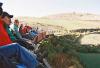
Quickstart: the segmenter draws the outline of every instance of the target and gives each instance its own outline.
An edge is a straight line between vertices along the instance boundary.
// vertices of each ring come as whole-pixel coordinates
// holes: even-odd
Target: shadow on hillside
[[[92,33],[96,34],[100,34],[100,28],[95,28],[97,29],[92,28],[90,29],[81,29],[71,30],[71,32],[76,32],[83,33],[87,33],[87,32],[91,34]]]

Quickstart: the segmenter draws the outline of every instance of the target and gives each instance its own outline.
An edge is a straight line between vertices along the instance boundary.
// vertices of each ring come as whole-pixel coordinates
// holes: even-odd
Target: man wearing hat
[[[25,48],[16,43],[12,43],[12,42],[9,37],[5,29],[4,28],[4,23],[2,21],[6,22],[6,24],[10,24],[8,23],[11,22],[11,19],[9,18],[13,17],[7,13],[3,12],[6,14],[2,14],[2,6],[1,8],[2,4],[0,2],[0,53],[2,53],[6,58],[7,56],[7,58],[16,56],[17,57],[19,62],[23,64],[28,68],[36,68],[38,65],[38,61],[37,61],[35,56],[34,56]],[[5,18],[2,17],[6,16],[5,17]],[[5,67],[8,68],[10,67]]]
[[[7,12],[3,12],[2,15],[2,20],[4,24],[3,24],[5,29],[6,29],[7,32],[11,40],[11,41],[15,41],[16,39],[14,35],[12,33],[9,26],[11,23],[11,18],[13,18],[13,15],[8,14]]]
[[[12,42],[9,37],[6,31],[3,26],[4,22],[3,24],[1,16],[3,12],[2,9],[2,3],[0,3],[0,46],[1,46],[12,43]]]

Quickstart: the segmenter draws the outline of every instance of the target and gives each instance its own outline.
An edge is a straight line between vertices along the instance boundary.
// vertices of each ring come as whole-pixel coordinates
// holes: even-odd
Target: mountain
[[[65,13],[52,15],[42,17],[42,18],[47,19],[56,19],[69,20],[100,20],[100,15],[93,14],[87,13],[78,13],[72,12],[74,13]]]

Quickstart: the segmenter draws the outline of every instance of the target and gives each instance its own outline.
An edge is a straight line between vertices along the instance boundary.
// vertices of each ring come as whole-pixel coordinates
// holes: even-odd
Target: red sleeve
[[[0,21],[0,46],[2,46],[12,43],[12,42],[7,33],[3,26],[3,24],[1,20]]]

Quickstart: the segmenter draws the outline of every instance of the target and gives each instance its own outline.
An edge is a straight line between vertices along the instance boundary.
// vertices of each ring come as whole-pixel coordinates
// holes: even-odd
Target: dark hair
[[[16,18],[15,23],[19,23],[19,19],[18,21]]]
[[[3,11],[2,7],[3,3],[0,2],[0,15],[2,15]]]

